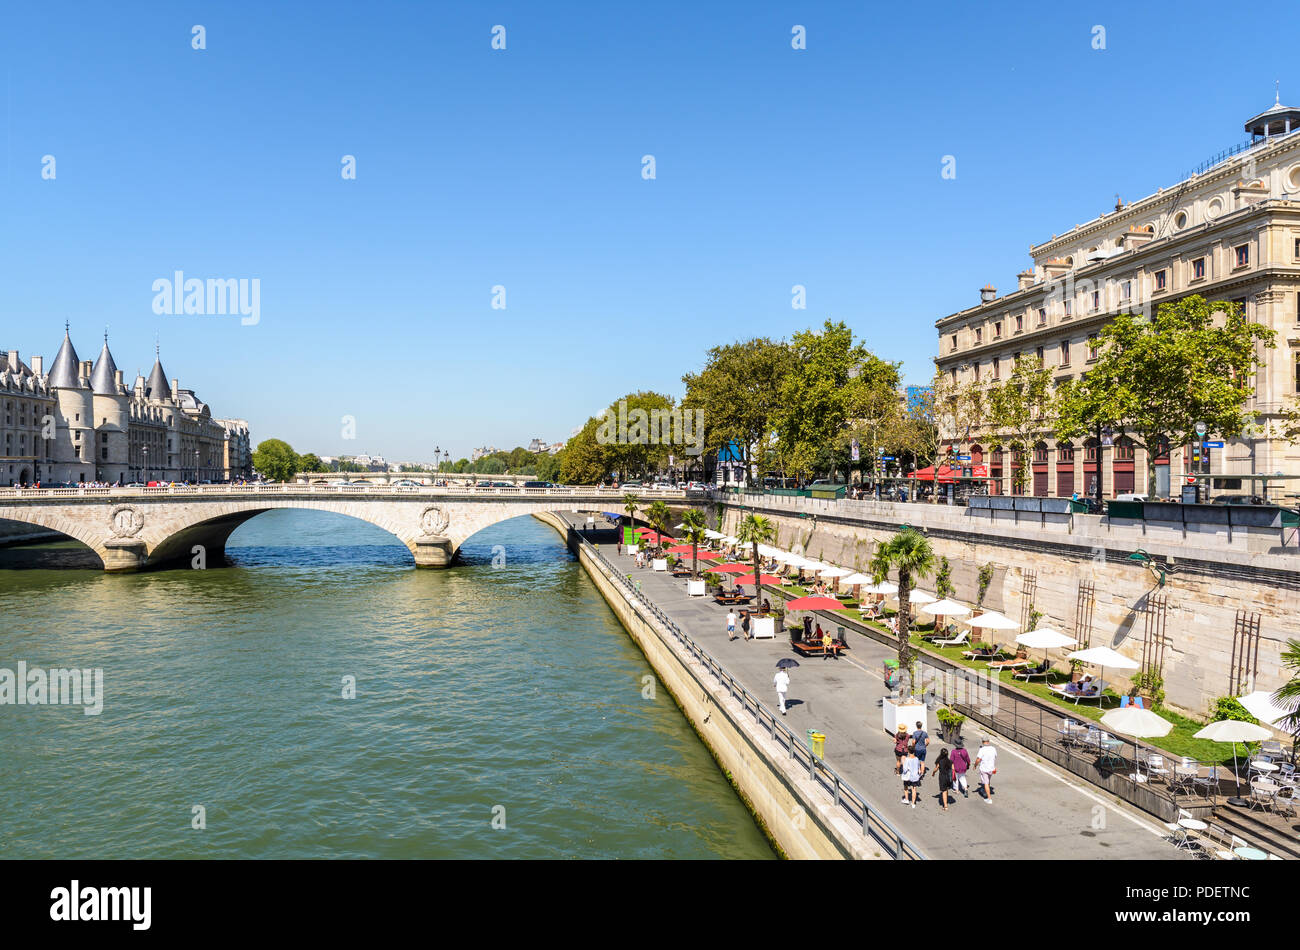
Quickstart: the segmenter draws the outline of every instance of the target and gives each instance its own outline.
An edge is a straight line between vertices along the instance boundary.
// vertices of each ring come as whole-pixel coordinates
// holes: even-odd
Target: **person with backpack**
[[[907,756],[909,749],[910,738],[904,725],[899,725],[897,733],[895,737],[895,745],[894,749],[896,757],[896,763],[895,774],[901,774],[903,759]]]
[[[927,769],[916,756],[913,750],[909,750],[902,761],[901,772],[903,783],[903,794],[902,803],[910,803],[912,808],[916,806],[921,779]]]

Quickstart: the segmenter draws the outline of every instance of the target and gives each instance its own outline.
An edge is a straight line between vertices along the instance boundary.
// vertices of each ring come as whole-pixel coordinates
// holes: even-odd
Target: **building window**
[[[1293,256],[1298,260],[1300,260],[1300,238],[1296,238],[1294,241],[1294,249]]]
[[[1158,291],[1164,291],[1167,287],[1167,272],[1164,270],[1160,270],[1155,273],[1155,289]]]
[[[954,386],[957,382],[957,370],[954,368],[950,370],[950,381]]]
[[[953,334],[951,337],[951,349],[955,351],[958,346],[958,341],[957,334]]]
[[[1001,338],[1002,334],[1002,323],[999,321],[994,323],[994,338],[997,339]]]
[[[1131,299],[1132,281],[1127,280],[1122,283],[1122,298],[1127,301]]]
[[[1021,314],[1016,316],[1016,332],[1019,332],[1023,331],[1024,322],[1024,318],[1023,314]]]
[[[1099,353],[1098,334],[1090,334],[1088,338],[1088,344],[1089,360],[1097,360]]]
[[[1100,291],[1094,290],[1092,294],[1092,309],[1095,313],[1100,307]]]
[[[1117,460],[1126,461],[1132,461],[1135,455],[1135,451],[1133,442],[1125,437],[1120,439],[1115,446],[1115,456]]]
[[[1060,366],[1068,366],[1070,363],[1070,351],[1069,340],[1061,341],[1060,348]]]
[[[1206,275],[1206,261],[1203,256],[1192,261],[1192,279],[1195,280],[1203,279]]]
[[[980,363],[977,362],[973,364],[973,375],[974,381],[978,383],[980,380]]]
[[[1041,345],[1036,348],[1036,358],[1039,362],[1041,364],[1044,358],[1044,349]]]
[[[1064,317],[1068,319],[1068,318],[1072,317],[1072,300],[1064,300]]]
[[[982,328],[977,327],[974,332],[975,334],[975,344],[978,345],[982,343]]]
[[[994,357],[992,361],[992,370],[994,380],[1000,379],[1000,360],[998,357]]]
[[[1247,267],[1249,264],[1249,245],[1242,245],[1235,248],[1235,264],[1237,268]]]
[[[1045,308],[1040,308],[1038,311],[1038,323],[1040,327],[1047,324],[1047,312]]]

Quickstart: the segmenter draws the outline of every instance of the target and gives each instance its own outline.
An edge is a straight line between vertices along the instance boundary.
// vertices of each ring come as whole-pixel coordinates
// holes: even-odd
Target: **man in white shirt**
[[[981,743],[981,747],[976,756],[976,763],[978,770],[986,804],[991,804],[992,789],[991,785],[992,777],[996,772],[996,751],[988,738],[984,738]]]
[[[736,616],[734,610],[729,610],[726,616],[727,632],[729,640],[735,640],[735,632]]]
[[[786,714],[786,697],[790,681],[790,677],[785,668],[778,669],[774,677],[774,684],[777,694],[779,708],[783,716]]]

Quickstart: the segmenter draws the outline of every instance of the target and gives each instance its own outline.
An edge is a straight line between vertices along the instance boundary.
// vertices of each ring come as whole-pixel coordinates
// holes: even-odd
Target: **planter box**
[[[698,596],[702,597],[706,595],[706,588],[704,580],[687,580],[687,592],[688,596]]]
[[[651,563],[652,569],[656,571],[667,571],[668,567],[667,558],[661,559],[653,559]]]
[[[891,735],[895,735],[900,724],[906,728],[909,734],[915,731],[917,721],[921,722],[924,730],[928,732],[927,708],[923,702],[915,699],[900,701],[895,701],[886,696],[882,703],[884,731]]]
[[[752,620],[751,625],[751,634],[754,639],[769,638],[774,638],[775,634],[775,628],[774,619],[770,617],[764,618],[759,617]]]

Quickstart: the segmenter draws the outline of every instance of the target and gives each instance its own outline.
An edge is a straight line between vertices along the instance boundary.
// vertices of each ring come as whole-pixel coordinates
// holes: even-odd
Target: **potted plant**
[[[951,710],[946,707],[940,707],[936,713],[936,718],[940,725],[940,734],[942,741],[950,745],[955,744],[956,740],[960,735],[962,724],[966,721],[966,717]]]

